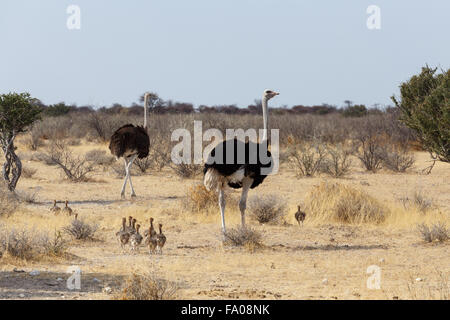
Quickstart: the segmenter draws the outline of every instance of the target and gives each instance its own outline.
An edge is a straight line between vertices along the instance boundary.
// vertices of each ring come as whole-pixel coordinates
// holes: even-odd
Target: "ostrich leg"
[[[136,196],[132,183],[130,171],[132,165],[137,156],[138,155],[134,155],[131,159],[129,163],[128,164],[128,178],[131,190],[131,197],[136,197]]]
[[[221,214],[222,226],[223,235],[227,234],[226,233],[225,220],[225,203],[224,190],[221,188],[219,191],[219,205]]]
[[[121,198],[124,198],[125,196],[125,191],[126,185],[128,178],[129,174],[128,173],[128,162],[126,158],[124,158],[125,172],[125,176],[121,192]]]
[[[239,202],[239,207],[241,214],[241,222],[242,228],[246,228],[245,221],[245,214],[247,198],[249,189],[253,182],[253,180],[246,177],[245,177],[242,182],[242,191],[241,198]]]

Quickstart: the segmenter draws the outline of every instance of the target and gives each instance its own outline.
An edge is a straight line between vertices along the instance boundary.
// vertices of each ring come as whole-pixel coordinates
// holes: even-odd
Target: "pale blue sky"
[[[345,99],[369,105],[376,103],[389,104],[391,94],[398,93],[398,84],[419,71],[424,64],[448,68],[450,64],[450,0],[348,0],[344,1],[258,0],[154,0],[150,1],[136,0],[119,1],[109,0],[0,0],[0,93],[12,91],[27,91],[47,104],[63,101],[80,105],[109,105],[116,102],[128,105],[137,100],[138,96],[146,90],[158,92],[162,98],[199,104],[235,104],[247,106],[267,88],[278,90],[282,94],[271,102],[273,106],[300,104],[308,105],[326,103],[341,105]],[[68,30],[66,9],[71,3],[81,7],[81,30]],[[366,8],[373,3],[381,8],[381,30],[368,30]]]

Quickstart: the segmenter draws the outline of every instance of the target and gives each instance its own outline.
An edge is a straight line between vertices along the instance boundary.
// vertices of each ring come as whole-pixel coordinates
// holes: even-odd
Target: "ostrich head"
[[[272,90],[266,89],[264,92],[264,93],[263,97],[267,100],[269,100],[274,97],[278,95],[279,95],[279,93]]]

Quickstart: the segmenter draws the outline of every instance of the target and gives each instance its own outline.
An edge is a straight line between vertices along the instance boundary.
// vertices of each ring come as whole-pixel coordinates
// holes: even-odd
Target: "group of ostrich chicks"
[[[154,219],[150,217],[150,227],[145,231],[143,235],[140,234],[140,229],[141,225],[136,223],[138,221],[131,216],[129,216],[128,226],[125,217],[122,218],[122,226],[118,232],[116,232],[116,236],[123,250],[127,244],[130,244],[131,250],[137,253],[143,240],[146,247],[148,246],[150,255],[157,253],[162,254],[162,249],[166,242],[166,237],[162,231],[162,224],[158,224],[159,233],[158,234],[154,228],[153,223]],[[78,214],[73,211],[68,205],[68,200],[65,201],[65,207],[61,208],[57,206],[57,200],[54,200],[54,204],[49,210],[56,215],[63,214],[70,216],[74,215],[75,219],[78,219]]]
[[[50,209],[50,211],[56,215],[59,215],[60,213],[65,214],[69,216],[73,216],[71,215],[75,213],[73,211],[68,205],[68,200],[65,200],[65,207],[61,208],[57,206],[57,200],[54,200],[54,204],[53,205]],[[76,213],[75,216],[77,216]]]
[[[131,250],[135,252],[139,252],[139,248],[143,240],[146,247],[148,246],[150,255],[157,253],[162,254],[162,249],[166,242],[166,237],[162,231],[162,224],[158,224],[159,233],[158,234],[154,228],[153,223],[154,219],[150,217],[150,224],[149,229],[145,230],[143,235],[140,234],[140,229],[141,225],[137,224],[137,220],[131,216],[128,217],[128,226],[126,217],[122,217],[122,225],[119,231],[115,234],[123,250],[127,244],[130,244]],[[57,201],[54,199],[54,205],[50,209],[56,216],[60,213],[66,214],[70,216],[74,215],[76,220],[78,215],[79,214],[73,212],[73,211],[68,205],[68,200],[65,201],[65,205],[62,209],[57,206]],[[302,224],[306,217],[306,213],[300,210],[300,204],[297,211],[294,215],[299,225]]]
[[[162,254],[162,249],[166,242],[166,237],[162,231],[162,224],[158,224],[159,232],[158,234],[154,228],[153,223],[154,220],[151,216],[149,229],[145,230],[143,235],[140,234],[140,224],[136,224],[137,220],[130,216],[128,218],[128,225],[126,225],[126,219],[124,216],[122,219],[122,226],[116,234],[116,236],[123,250],[127,244],[130,244],[131,250],[135,252],[138,251],[143,240],[146,247],[148,245],[150,255],[159,252],[157,253]]]

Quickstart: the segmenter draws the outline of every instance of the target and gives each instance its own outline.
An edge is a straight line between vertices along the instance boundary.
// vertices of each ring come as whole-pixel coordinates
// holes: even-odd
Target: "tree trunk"
[[[14,191],[22,172],[22,164],[20,159],[15,153],[14,141],[16,134],[12,133],[9,137],[3,137],[1,140],[2,149],[5,157],[5,162],[3,165],[3,169],[2,171],[3,177],[7,184],[10,191]]]

